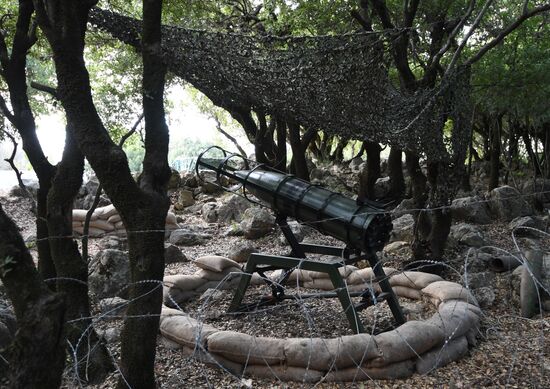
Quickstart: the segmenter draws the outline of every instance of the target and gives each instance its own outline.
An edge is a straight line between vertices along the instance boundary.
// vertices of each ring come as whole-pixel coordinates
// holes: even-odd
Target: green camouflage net
[[[163,26],[162,54],[169,70],[201,91],[217,105],[230,110],[259,110],[299,123],[305,128],[312,128],[351,139],[369,140],[391,145],[425,156],[429,161],[440,162],[451,172],[462,168],[468,143],[471,114],[469,100],[469,70],[460,68],[441,82],[436,89],[423,90],[413,94],[403,94],[392,85],[384,61],[385,47],[382,34],[360,33],[333,36],[279,37],[200,31],[170,26]],[[93,9],[90,20],[92,25],[135,47],[140,47],[141,21],[107,11]],[[445,125],[449,118],[453,124]]]

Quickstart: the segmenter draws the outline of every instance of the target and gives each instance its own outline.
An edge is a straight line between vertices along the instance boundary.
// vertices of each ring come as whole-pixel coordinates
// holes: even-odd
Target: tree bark
[[[72,212],[74,200],[82,183],[82,176],[84,168],[84,158],[72,137],[71,132],[67,131],[64,152],[51,188],[48,195],[47,208],[47,221],[50,237],[50,246],[51,254],[57,273],[57,291],[64,296],[67,308],[66,316],[67,322],[66,328],[67,340],[70,345],[69,350],[72,354],[72,363],[76,366],[72,370],[78,374],[78,379],[91,383],[97,383],[102,382],[108,373],[114,369],[104,344],[101,344],[92,324],[88,293],[88,267],[87,263],[80,254],[77,244],[73,238],[72,225]]]
[[[491,139],[490,162],[490,171],[488,187],[489,191],[499,186],[500,163],[501,143],[500,145],[501,123],[502,118],[503,117],[499,116],[495,124],[491,128]]]
[[[65,338],[63,328],[65,309],[63,300],[60,295],[49,290],[38,274],[31,256],[15,224],[5,213],[0,204],[0,276],[14,308],[18,328],[15,339],[9,347],[6,354],[10,364],[9,379],[11,388],[56,388],[60,386],[65,359]]]
[[[380,162],[380,156],[381,148],[379,144],[374,142],[366,141],[364,142],[367,155],[367,162],[359,177],[359,191],[358,198],[361,200],[366,199],[375,200],[375,184],[377,179],[381,177]]]
[[[414,209],[413,216],[415,220],[414,233],[415,238],[412,245],[413,257],[416,260],[424,259],[426,252],[426,241],[429,235],[432,225],[428,214],[424,209],[428,198],[427,187],[427,180],[421,169],[418,156],[406,151],[406,161],[407,169],[411,178],[411,184],[413,204]]]
[[[388,159],[388,172],[390,179],[390,190],[388,194],[389,197],[395,199],[400,199],[404,196],[405,190],[405,182],[403,173],[402,160],[402,150],[395,147],[391,147]]]
[[[292,158],[293,166],[295,173],[297,177],[305,180],[309,180],[309,172],[307,164],[305,152],[306,148],[303,145],[300,139],[300,128],[299,124],[291,122],[287,122],[288,128],[289,139],[291,147],[293,154]]]

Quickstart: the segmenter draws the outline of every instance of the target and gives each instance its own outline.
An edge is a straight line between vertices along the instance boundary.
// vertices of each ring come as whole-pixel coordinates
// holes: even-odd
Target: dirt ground
[[[470,349],[469,354],[461,360],[435,370],[426,375],[415,375],[409,379],[388,381],[376,380],[352,383],[329,384],[321,382],[314,384],[281,382],[275,376],[271,379],[259,379],[247,376],[240,378],[185,357],[179,350],[174,350],[159,341],[155,369],[161,388],[204,388],[368,388],[464,388],[487,387],[532,388],[550,388],[550,316],[548,312],[531,319],[521,318],[511,288],[511,272],[495,273],[495,279],[492,283],[496,296],[494,303],[483,309],[483,318],[478,336],[478,345]],[[350,333],[345,318],[334,300],[308,300],[302,303],[288,301],[278,307],[272,307],[257,314],[228,317],[224,309],[232,293],[227,290],[219,302],[206,303],[196,300],[181,307],[193,316],[221,328],[238,329],[252,335],[295,336],[336,336]],[[192,224],[214,236],[206,244],[181,248],[189,259],[211,254],[226,255],[235,244],[242,242],[245,238],[225,236],[227,226],[205,223],[199,214],[183,213],[180,225]],[[29,211],[29,205],[26,200],[5,197],[0,200],[6,212],[14,218],[31,248],[34,231],[34,217]],[[507,224],[495,223],[481,227],[493,246],[509,250],[514,250],[512,235]],[[446,260],[449,267],[444,278],[459,282],[463,281],[463,267],[465,260],[465,248],[449,248]],[[279,231],[252,242],[261,252],[285,254],[289,249],[279,243]],[[361,314],[366,325],[375,318],[380,328],[391,319],[386,306],[377,306],[374,311],[370,309]],[[189,262],[167,265],[166,274],[190,274],[198,269]],[[99,320],[97,326],[101,331],[109,328],[120,329],[122,320]],[[326,244],[339,243],[316,233],[306,235],[308,241]],[[116,363],[119,356],[119,343],[117,339],[107,344]],[[118,375],[114,373],[102,384],[94,388],[114,388]],[[390,264],[398,267],[403,258],[396,256],[388,259]],[[99,240],[92,240],[91,245],[92,254],[100,249]],[[257,287],[249,292],[253,295],[265,293],[265,289]],[[544,247],[550,247],[547,238],[539,243]],[[74,387],[74,383],[66,380],[65,387]],[[94,313],[99,316],[96,303]]]

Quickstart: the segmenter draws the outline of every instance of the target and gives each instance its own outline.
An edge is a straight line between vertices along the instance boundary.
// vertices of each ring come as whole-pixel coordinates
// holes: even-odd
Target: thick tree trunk
[[[286,134],[287,128],[286,123],[282,120],[277,120],[277,126],[276,130],[277,134],[276,162],[273,166],[277,169],[284,172],[286,171],[287,159],[287,149],[286,140],[287,136]]]
[[[402,160],[402,150],[392,146],[388,159],[388,173],[390,180],[390,190],[387,196],[393,199],[401,199],[405,192],[405,182],[403,173]]]
[[[294,171],[297,177],[305,180],[309,180],[309,172],[307,164],[305,152],[306,148],[303,145],[300,138],[300,126],[296,123],[288,122],[288,129],[289,139],[291,147],[293,153],[292,160]]]
[[[444,251],[452,222],[451,212],[449,208],[440,208],[443,206],[449,205],[451,199],[447,198],[442,198],[441,194],[447,192],[439,190],[438,175],[441,174],[444,167],[441,163],[437,163],[428,163],[428,180],[430,184],[430,188],[432,200],[434,200],[436,209],[430,212],[431,225],[429,239],[431,254],[433,259],[439,261],[443,259],[444,255]]]
[[[76,367],[71,371],[76,371],[80,380],[91,383],[97,383],[102,382],[108,373],[114,368],[104,345],[100,343],[99,339],[92,325],[88,293],[88,266],[81,256],[77,245],[72,236],[72,211],[74,199],[81,185],[84,166],[84,158],[72,138],[71,132],[67,131],[65,146],[62,160],[58,167],[48,198],[47,224],[50,236],[50,245],[51,255],[56,268],[58,278],[56,290],[64,296],[67,308],[66,317],[68,323],[66,327],[67,339],[70,345],[69,350],[72,354],[72,362]]]
[[[367,157],[367,162],[360,174],[359,179],[359,190],[358,199],[362,200],[365,199],[375,200],[375,184],[377,179],[381,177],[380,162],[380,156],[381,148],[379,144],[374,142],[364,141]]]
[[[544,177],[550,179],[550,123],[546,123],[543,125],[544,135],[544,151],[543,149],[544,155]]]
[[[41,279],[36,269],[32,258],[15,224],[4,212],[0,204],[0,276],[14,308],[18,327],[15,339],[8,349],[6,355],[10,363],[9,378],[11,388],[32,389],[59,387],[64,366],[66,345],[63,328],[65,308],[63,301],[60,295],[50,291]]]

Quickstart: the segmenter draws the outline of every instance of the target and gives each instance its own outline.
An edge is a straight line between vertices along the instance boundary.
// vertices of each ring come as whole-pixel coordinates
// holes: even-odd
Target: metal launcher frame
[[[260,306],[271,304],[293,297],[284,294],[284,286],[293,270],[300,269],[327,273],[334,287],[334,292],[310,294],[300,294],[300,298],[321,297],[337,297],[340,301],[351,328],[356,333],[363,333],[364,329],[357,312],[381,301],[387,301],[397,325],[403,324],[405,320],[397,298],[376,255],[388,240],[392,228],[391,219],[376,203],[368,201],[360,204],[342,195],[250,160],[238,154],[228,152],[217,146],[212,146],[199,155],[196,165],[197,174],[200,179],[199,166],[215,172],[218,185],[227,190],[221,183],[222,176],[241,184],[229,191],[234,192],[242,188],[243,196],[249,201],[272,209],[276,216],[276,220],[291,248],[289,256],[282,256],[253,253],[249,257],[229,309],[230,312],[245,312],[253,310]],[[362,292],[349,292],[338,269],[344,265],[355,263],[367,259],[375,275],[375,281],[380,285],[381,293],[376,293],[373,289],[368,287]],[[341,247],[299,243],[287,222],[289,216],[323,233],[344,242],[347,246]],[[272,295],[252,304],[241,304],[250,282],[253,272],[262,276],[271,289]],[[336,256],[344,259],[330,262],[323,262],[307,259],[307,253]],[[283,269],[283,273],[279,280],[271,282],[264,272]],[[219,150],[224,156],[220,159],[208,158],[204,156],[213,149]],[[234,158],[242,160],[244,170],[235,166]],[[351,297],[362,297],[361,303],[354,305],[352,301]],[[253,194],[259,201],[250,198],[247,192]]]

